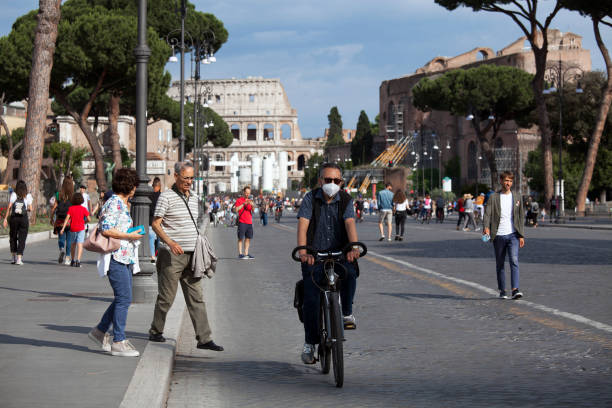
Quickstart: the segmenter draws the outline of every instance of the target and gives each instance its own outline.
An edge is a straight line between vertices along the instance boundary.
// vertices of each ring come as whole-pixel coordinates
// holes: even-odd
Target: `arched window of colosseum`
[[[495,148],[499,149],[504,147],[503,139],[501,137],[497,137],[495,140]]]
[[[292,137],[291,130],[291,126],[288,124],[283,124],[281,127],[281,135],[282,139],[291,139]]]
[[[224,158],[222,154],[216,154],[215,157],[215,161],[220,162],[224,161]],[[223,172],[224,170],[224,166],[222,165],[216,165],[214,169],[217,172]]]
[[[475,142],[471,141],[468,146],[468,150],[467,175],[468,179],[473,180],[478,177],[477,148]]]
[[[271,140],[275,139],[274,138],[274,128],[273,124],[270,124],[268,123],[264,125],[264,129],[263,133],[264,141]]]
[[[249,124],[247,127],[247,140],[250,141],[256,141],[257,129],[256,125],[254,124]]]
[[[393,102],[389,102],[387,112],[387,119],[388,117],[387,124],[391,126],[395,125],[394,124],[395,118],[395,106]]]
[[[234,139],[239,140],[240,138],[240,127],[238,124],[234,124],[232,125],[231,126],[231,132],[233,135]]]
[[[487,60],[488,58],[489,57],[487,52],[483,50],[480,50],[477,54],[477,60],[481,61],[483,60]]]
[[[304,155],[302,154],[303,155],[299,155],[297,161],[297,165],[298,171],[300,171],[304,169],[305,164],[305,160],[306,160]]]
[[[441,59],[437,59],[439,60],[435,60],[431,65],[431,69],[434,71],[443,70],[445,67],[445,61]]]

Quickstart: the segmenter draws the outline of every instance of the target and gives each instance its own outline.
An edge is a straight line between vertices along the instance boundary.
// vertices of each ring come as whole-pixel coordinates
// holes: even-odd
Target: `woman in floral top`
[[[106,237],[120,239],[121,246],[110,254],[110,262],[108,270],[108,278],[114,293],[114,300],[103,315],[99,324],[90,331],[89,337],[106,351],[110,351],[113,356],[139,356],[139,352],[134,347],[126,338],[125,331],[128,310],[132,299],[132,269],[136,259],[134,242],[143,236],[136,232],[128,233],[128,229],[133,226],[128,207],[128,201],[134,194],[139,182],[138,173],[133,169],[123,168],[118,170],[113,178],[112,188],[114,194],[103,206],[100,215],[98,230]],[[110,342],[110,336],[107,332],[112,323],[113,329],[113,343]]]

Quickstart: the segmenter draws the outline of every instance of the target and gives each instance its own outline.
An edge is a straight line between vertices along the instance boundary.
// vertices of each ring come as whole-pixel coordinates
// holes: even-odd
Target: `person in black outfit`
[[[22,265],[22,258],[29,227],[28,213],[32,211],[32,197],[28,194],[26,182],[19,180],[16,185],[15,190],[15,196],[12,196],[3,222],[5,229],[7,226],[7,219],[10,213],[10,220],[9,224],[10,228],[9,236],[10,248],[13,257],[12,264]]]

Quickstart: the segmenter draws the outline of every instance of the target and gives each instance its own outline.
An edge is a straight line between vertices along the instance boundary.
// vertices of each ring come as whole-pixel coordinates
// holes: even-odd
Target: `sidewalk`
[[[24,266],[11,265],[8,247],[1,248],[0,255],[0,391],[3,407],[74,407],[163,406],[173,364],[177,337],[184,309],[182,294],[178,294],[175,303],[169,314],[165,334],[169,341],[165,343],[148,343],[148,331],[153,311],[153,304],[134,304],[130,307],[127,326],[127,336],[141,353],[141,358],[120,358],[101,351],[86,335],[99,320],[113,298],[112,290],[107,280],[99,277],[95,265],[96,255],[85,251],[82,259],[83,267],[79,269],[57,264],[57,240],[47,239],[39,242],[28,241],[24,255]]]

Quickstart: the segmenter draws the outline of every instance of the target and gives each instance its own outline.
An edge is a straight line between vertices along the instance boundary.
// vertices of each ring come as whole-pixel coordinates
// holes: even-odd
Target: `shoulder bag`
[[[98,231],[98,224],[92,230],[89,235],[86,239],[83,245],[84,248],[89,251],[104,254],[112,252],[120,248],[120,240],[116,238],[112,238],[104,236],[101,232]]]

